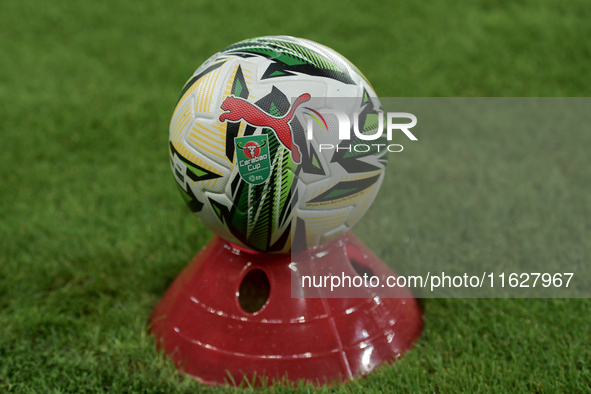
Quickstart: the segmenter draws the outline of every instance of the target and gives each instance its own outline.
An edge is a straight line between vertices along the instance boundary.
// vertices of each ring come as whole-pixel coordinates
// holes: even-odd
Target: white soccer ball
[[[372,87],[355,66],[335,51],[312,41],[284,36],[269,36],[242,41],[230,46],[211,57],[197,69],[182,90],[170,123],[169,150],[172,170],[189,207],[211,230],[232,243],[261,252],[282,253],[321,246],[348,231],[363,215],[371,204],[383,180],[387,153],[374,148],[355,150],[350,147],[360,140],[339,140],[337,117],[321,115],[317,106],[332,107],[349,114],[359,113],[359,131],[370,134],[376,130],[380,103]],[[312,128],[314,139],[307,139],[308,126]]]

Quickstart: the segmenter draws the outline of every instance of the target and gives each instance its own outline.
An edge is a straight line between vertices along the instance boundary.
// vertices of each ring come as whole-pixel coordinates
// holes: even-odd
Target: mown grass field
[[[204,386],[177,373],[165,356],[155,351],[155,341],[147,333],[147,317],[169,284],[212,234],[187,211],[176,189],[167,158],[168,124],[179,90],[197,66],[211,54],[236,41],[260,35],[285,34],[316,40],[341,52],[362,70],[382,96],[590,96],[591,8],[587,1],[415,1],[390,5],[345,1],[281,3],[265,1],[256,3],[223,1],[141,2],[106,1],[89,3],[58,0],[50,2],[0,0],[0,331],[0,392],[151,392],[162,393],[221,392],[233,389]],[[399,229],[413,221],[415,231],[425,242],[403,256],[454,262],[461,250],[494,259],[499,231],[511,237],[511,248],[501,249],[503,259],[517,253],[520,259],[564,258],[590,263],[590,203],[589,136],[569,134],[567,138],[540,135],[553,151],[546,156],[538,148],[531,158],[528,140],[510,148],[514,157],[530,157],[510,170],[480,154],[474,139],[446,140],[448,150],[428,141],[388,165],[397,172],[396,196],[411,196],[391,219]],[[400,361],[353,383],[320,390],[326,392],[591,392],[591,301],[583,299],[424,299],[425,329],[415,348]],[[498,167],[502,183],[481,183],[473,190],[474,176],[493,173]],[[510,205],[526,216],[502,217],[503,207]],[[487,189],[510,191],[487,201]],[[472,190],[475,197],[463,206],[461,193]],[[294,388],[268,387],[270,392],[292,392]],[[467,220],[449,213],[464,209]],[[551,242],[555,230],[564,242]],[[481,214],[488,207],[502,215]],[[478,237],[460,236],[476,229]],[[458,152],[471,152],[466,161]],[[299,386],[298,393],[312,388]]]

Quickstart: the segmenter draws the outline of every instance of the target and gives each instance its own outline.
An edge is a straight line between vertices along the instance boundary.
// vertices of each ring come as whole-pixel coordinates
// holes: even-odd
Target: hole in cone
[[[366,257],[356,248],[353,245],[349,244],[346,247],[347,256],[353,268],[358,275],[362,277],[366,275],[369,277],[374,276],[374,272],[369,266],[366,262]]]
[[[270,295],[270,284],[268,276],[262,269],[254,268],[245,275],[240,285],[238,296],[238,302],[243,311],[247,313],[255,313],[259,311],[264,307],[268,300]]]

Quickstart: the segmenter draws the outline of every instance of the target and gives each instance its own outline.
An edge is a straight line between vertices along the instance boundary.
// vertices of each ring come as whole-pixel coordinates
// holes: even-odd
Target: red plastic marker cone
[[[407,288],[402,290],[408,298],[291,298],[292,260],[297,261],[298,266],[304,266],[318,255],[319,249],[291,255],[253,253],[234,247],[224,240],[216,236],[202,249],[169,288],[151,316],[151,331],[160,340],[160,344],[181,370],[202,382],[210,384],[239,383],[245,378],[252,382],[254,376],[272,379],[305,380],[318,385],[335,381],[343,382],[369,372],[382,363],[394,361],[410,348],[422,331],[423,323],[420,307]],[[394,275],[359,239],[348,233],[325,248],[329,250],[337,244],[343,246],[323,257],[335,269],[355,275],[352,260],[375,273]],[[245,281],[258,280],[269,289],[268,298],[260,310],[250,313],[243,309],[240,290]]]

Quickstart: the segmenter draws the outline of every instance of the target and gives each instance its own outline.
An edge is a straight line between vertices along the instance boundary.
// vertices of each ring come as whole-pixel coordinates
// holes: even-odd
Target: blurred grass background
[[[414,289],[415,295],[429,297],[591,297],[591,224],[591,167],[587,165],[591,143],[591,98],[550,97],[444,98],[381,98],[385,111],[405,110],[412,113],[421,121],[412,129],[420,141],[411,142],[399,131],[392,141],[404,144],[404,152],[391,155],[381,192],[354,230],[398,275],[453,275],[487,275],[486,286],[479,288]],[[534,277],[526,281],[524,275],[519,282],[531,288],[511,288],[506,281],[503,289],[499,276],[503,271],[507,277],[512,273],[575,273],[569,287],[542,287],[540,280],[533,289]],[[495,287],[490,288],[490,273],[495,273]]]
[[[179,374],[163,355],[156,353],[154,340],[146,333],[148,315],[171,281],[212,235],[184,207],[171,175],[166,152],[168,124],[179,90],[197,66],[209,56],[232,42],[260,35],[285,34],[313,39],[342,53],[362,70],[381,96],[588,96],[591,58],[591,7],[587,1],[418,1],[377,5],[347,1],[301,1],[297,3],[208,1],[78,2],[57,0],[50,2],[0,0],[0,287],[0,392],[219,392],[225,389],[207,387]],[[425,330],[415,348],[400,361],[352,384],[331,388],[327,392],[371,391],[452,392],[591,392],[591,304],[590,300],[426,299]],[[404,215],[392,219],[403,228],[405,218],[424,217],[420,222],[439,240],[426,242],[419,253],[426,258],[452,260],[457,246],[445,240],[447,215],[423,216],[430,206],[441,206],[436,193],[405,205]],[[410,168],[429,170],[433,155],[453,155],[429,144],[434,151],[400,157],[398,195],[418,195]],[[589,240],[587,181],[565,183],[574,199],[555,209],[573,213],[571,202],[587,208],[578,218],[575,237]],[[453,181],[464,191],[471,180],[461,162],[441,160],[458,166],[446,169],[447,178],[429,177],[434,186]],[[539,179],[539,168],[521,166],[515,178],[505,179],[507,189],[519,187],[528,174]],[[590,166],[582,159],[589,146],[577,144],[561,147],[576,152],[575,168]],[[491,250],[485,238],[468,239],[473,250]],[[540,197],[535,188],[525,188],[520,201],[536,201]],[[551,243],[535,244],[536,255],[554,254]],[[498,227],[477,222],[481,233],[498,231]],[[469,141],[457,140],[457,150],[470,151]],[[272,387],[268,391],[291,392],[290,388]],[[526,241],[535,226],[520,234]],[[589,254],[581,242],[581,254]]]

